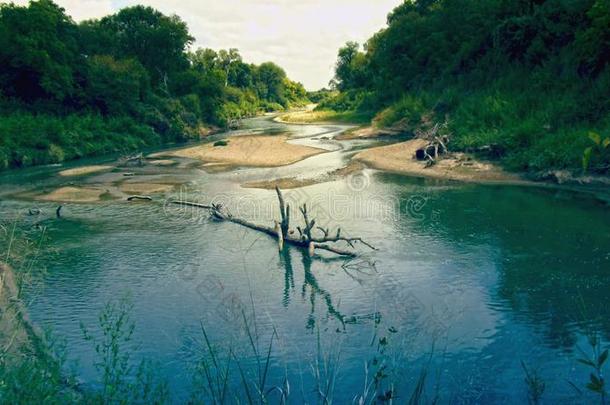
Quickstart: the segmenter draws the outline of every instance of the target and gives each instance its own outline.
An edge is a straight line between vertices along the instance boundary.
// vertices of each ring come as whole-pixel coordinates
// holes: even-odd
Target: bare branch
[[[186,201],[172,201],[173,204],[206,209],[210,210],[213,217],[217,219],[235,223],[248,228],[261,232],[278,239],[278,246],[281,250],[284,242],[289,244],[308,249],[311,255],[315,249],[323,250],[343,256],[356,257],[357,253],[351,250],[345,250],[328,244],[342,241],[346,243],[353,249],[355,248],[355,243],[360,242],[371,249],[376,250],[376,248],[359,238],[350,238],[341,236],[341,228],[337,229],[336,237],[329,237],[330,232],[328,228],[317,227],[324,234],[324,238],[318,238],[312,237],[311,232],[316,223],[315,219],[309,219],[306,203],[302,205],[299,209],[302,213],[305,224],[305,228],[297,227],[300,236],[291,236],[292,232],[288,231],[284,232],[283,224],[288,224],[289,218],[289,206],[285,205],[281,191],[276,188],[280,205],[280,211],[282,218],[282,223],[275,221],[275,227],[269,227],[256,224],[240,218],[233,217],[229,211],[220,204],[207,205]]]

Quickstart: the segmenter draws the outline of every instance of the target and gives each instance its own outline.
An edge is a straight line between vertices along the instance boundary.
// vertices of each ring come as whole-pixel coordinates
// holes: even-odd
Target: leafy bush
[[[71,115],[64,117],[59,117],[47,115],[37,115],[26,113],[17,113],[0,118],[0,132],[4,135],[0,141],[0,165],[7,167],[22,167],[41,164],[58,163],[67,160],[90,156],[119,152],[133,151],[143,147],[161,144],[162,138],[148,126],[139,123],[130,117],[115,117],[107,118],[97,115]]]
[[[411,95],[405,95],[396,103],[382,111],[374,118],[375,125],[379,127],[387,127],[403,122],[409,126],[412,127],[419,124],[426,109],[421,99]]]
[[[374,97],[373,93],[356,90],[350,90],[343,92],[334,94],[320,102],[316,108],[318,110],[331,110],[340,112],[347,111],[370,111],[372,106],[376,103],[370,99]]]

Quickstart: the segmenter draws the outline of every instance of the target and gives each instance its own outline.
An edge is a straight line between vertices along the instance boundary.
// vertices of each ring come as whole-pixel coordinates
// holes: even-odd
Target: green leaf
[[[601,138],[600,135],[594,132],[589,132],[589,139],[591,139],[595,144],[599,146],[601,142]]]
[[[594,392],[600,393],[602,392],[604,387],[604,383],[602,379],[598,378],[597,376],[592,373],[590,375],[590,383],[589,383],[585,386],[590,390]]]
[[[583,169],[585,172],[588,168],[590,163],[592,152],[593,151],[592,147],[587,147],[589,148],[586,148],[583,154],[583,159],[582,161]]]
[[[596,367],[595,363],[587,359],[577,359],[577,361],[588,366],[595,367]]]
[[[586,383],[586,388],[593,392],[600,393],[598,392],[602,392],[601,391],[600,387],[596,385],[593,383],[588,383],[587,385]]]
[[[608,349],[607,349],[603,352],[602,352],[598,359],[598,367],[602,367],[608,357]]]
[[[602,143],[602,147],[604,148],[608,148],[606,147],[610,146],[610,138],[605,138]]]

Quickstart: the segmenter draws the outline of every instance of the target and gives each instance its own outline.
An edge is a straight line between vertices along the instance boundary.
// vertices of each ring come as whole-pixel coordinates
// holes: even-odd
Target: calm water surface
[[[363,390],[366,375],[364,363],[376,357],[378,338],[387,337],[385,356],[401,402],[405,402],[426,363],[430,374],[427,391],[430,398],[437,388],[443,403],[522,403],[527,399],[521,360],[539,372],[546,382],[545,400],[549,403],[582,403],[593,399],[578,396],[568,381],[584,387],[589,371],[575,361],[579,348],[589,352],[586,333],[596,332],[607,342],[610,335],[610,216],[608,204],[597,198],[564,190],[476,185],[417,179],[366,170],[362,175],[285,192],[289,201],[310,203],[312,214],[322,226],[341,227],[344,234],[361,236],[380,249],[352,261],[308,257],[292,247],[279,254],[274,240],[233,224],[210,221],[206,213],[167,205],[160,196],[155,203],[66,204],[63,220],[46,222],[48,238],[37,266],[45,271],[27,294],[32,320],[66,342],[68,356],[85,385],[97,380],[92,344],[83,339],[80,323],[95,331],[98,315],[106,303],[126,296],[134,306],[131,315],[136,324],[133,346],[135,360],[152,359],[160,375],[168,380],[175,402],[189,399],[193,370],[204,350],[201,324],[219,350],[233,349],[246,370],[254,370],[255,361],[244,328],[244,319],[259,336],[261,351],[265,353],[274,330],[277,334],[272,352],[269,387],[290,381],[292,403],[318,402],[314,372],[320,360],[337,374],[333,397],[337,403],[348,403]],[[187,185],[168,196],[204,202],[222,201],[236,214],[266,224],[278,215],[274,192],[241,188],[243,181],[289,176],[312,177],[341,166],[362,142],[339,144],[323,139],[344,128],[329,126],[286,126],[258,119],[247,122],[248,130],[291,132],[296,142],[323,147],[331,151],[288,167],[271,169],[242,169],[214,174],[189,168]],[[0,213],[9,216],[37,205],[51,213],[53,205],[32,203],[7,196],[7,191],[53,183],[48,168],[4,175]],[[239,385],[239,374],[233,373],[234,383]]]

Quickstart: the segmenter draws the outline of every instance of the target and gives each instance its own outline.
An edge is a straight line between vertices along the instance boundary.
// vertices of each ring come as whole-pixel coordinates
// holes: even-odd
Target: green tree
[[[280,104],[285,107],[287,106],[287,100],[284,93],[284,80],[286,77],[286,73],[282,68],[271,62],[267,62],[260,65],[256,71],[256,87],[259,97],[264,100]]]
[[[339,49],[337,63],[336,61],[334,83],[337,89],[342,90],[357,88],[363,86],[365,83],[365,76],[366,62],[364,53],[359,52],[360,46],[357,42],[348,42],[345,46]]]
[[[169,76],[188,67],[188,61],[185,51],[194,39],[189,33],[187,25],[177,16],[166,16],[151,7],[135,6],[123,9],[114,15],[103,18],[99,23],[99,29],[103,32],[99,36],[112,38],[112,55],[118,58],[135,58],[147,69],[154,83],[161,83],[165,84]]]
[[[112,56],[96,55],[87,60],[88,67],[87,78],[87,93],[92,104],[105,114],[122,114],[135,112],[138,103],[144,100],[149,87],[149,79],[148,74],[142,65],[135,59],[116,60]]]
[[[31,1],[28,7],[22,7],[11,4],[0,4],[0,77],[0,86],[5,96],[14,97],[30,102],[43,98],[61,102],[75,94],[78,85],[74,77],[76,67],[82,61],[78,51],[77,27],[63,9],[49,0]]]

